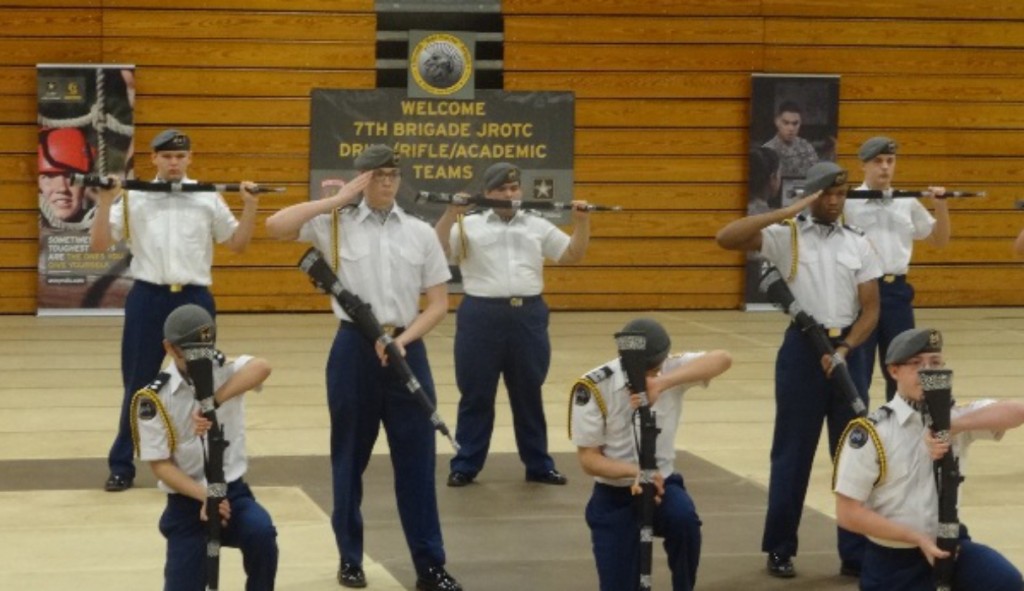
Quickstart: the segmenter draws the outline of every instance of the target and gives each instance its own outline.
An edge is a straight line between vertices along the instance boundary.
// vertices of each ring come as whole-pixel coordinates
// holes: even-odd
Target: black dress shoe
[[[474,481],[474,477],[462,472],[456,471],[452,471],[447,480],[447,486],[452,487],[463,487],[468,485]]]
[[[417,579],[416,586],[416,591],[462,591],[462,586],[441,566],[434,566],[428,568],[425,572],[419,575]]]
[[[367,586],[367,582],[362,567],[346,562],[342,562],[338,571],[337,577],[339,584],[346,587],[355,588],[362,588]]]
[[[841,564],[840,571],[840,575],[859,578],[861,571],[861,566],[860,562],[844,560]]]
[[[767,560],[767,569],[770,575],[780,578],[792,578],[796,575],[793,563],[791,557],[775,553],[769,553]]]
[[[554,469],[540,474],[527,474],[526,480],[530,482],[537,482],[550,485],[563,485],[567,484],[567,478],[558,471]]]
[[[104,485],[104,490],[108,492],[120,492],[130,489],[133,485],[133,478],[127,476],[116,474],[110,474]]]

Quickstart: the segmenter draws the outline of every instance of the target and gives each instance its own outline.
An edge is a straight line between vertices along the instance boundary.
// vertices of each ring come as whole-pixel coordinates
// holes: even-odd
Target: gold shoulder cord
[[[865,418],[859,417],[849,423],[839,439],[839,443],[833,465],[833,469],[832,488],[835,489],[838,474],[837,472],[844,444],[852,430],[857,427],[863,428],[869,436],[876,450],[879,464],[879,474],[872,486],[876,487],[885,479],[887,471],[887,461],[882,443],[873,423]]]
[[[123,191],[122,195],[123,207],[122,211],[124,230],[124,239],[127,243],[130,237],[129,212],[129,204],[128,191]]]
[[[135,457],[140,457],[140,438],[138,430],[138,407],[143,398],[150,400],[154,405],[168,433],[168,442],[170,451],[173,455],[177,442],[177,437],[172,424],[157,392],[150,388],[143,388],[136,392],[133,396],[130,407],[131,419],[131,431],[135,452]]]
[[[599,389],[593,381],[588,378],[583,378],[574,383],[570,390],[568,416],[568,429],[569,438],[572,439],[572,411],[577,387],[582,386],[586,388],[597,404],[601,413],[603,419],[607,419],[607,407]]]
[[[799,258],[798,249],[798,231],[795,220],[791,218],[784,221],[790,228],[791,234],[791,265],[788,277],[787,278],[787,282],[792,282],[797,274]]]
[[[339,239],[340,226],[339,217],[341,214],[340,210],[334,210],[332,213],[332,228],[331,255],[332,269],[337,273],[340,265],[339,256]]]
[[[461,263],[468,255],[468,240],[465,234],[464,225],[464,214],[459,214],[457,217],[457,222],[459,231],[460,251],[458,258],[458,262]]]

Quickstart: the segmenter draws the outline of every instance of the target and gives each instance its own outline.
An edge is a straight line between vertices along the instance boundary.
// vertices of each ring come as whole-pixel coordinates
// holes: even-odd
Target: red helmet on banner
[[[38,174],[63,174],[68,172],[91,173],[95,152],[94,148],[87,142],[84,132],[77,128],[59,128],[40,130],[38,148]]]

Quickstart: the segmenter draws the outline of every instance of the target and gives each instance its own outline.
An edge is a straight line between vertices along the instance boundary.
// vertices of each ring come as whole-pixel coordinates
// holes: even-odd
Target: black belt
[[[466,297],[482,302],[486,303],[504,305],[515,308],[521,307],[527,304],[531,304],[542,300],[542,295],[526,296],[498,297],[484,297],[467,295]]]
[[[384,333],[393,339],[397,337],[405,331],[406,327],[402,326],[396,326],[392,324],[385,324],[380,326]],[[339,331],[347,328],[354,329],[358,329],[357,325],[350,321],[345,320],[341,320],[339,326]]]
[[[879,278],[879,281],[883,283],[906,283],[906,274],[885,274]]]
[[[161,289],[165,289],[173,293],[177,293],[181,292],[186,288],[202,288],[207,287],[202,285],[176,283],[170,284],[158,284],[136,279],[135,282],[141,284],[146,287]]]

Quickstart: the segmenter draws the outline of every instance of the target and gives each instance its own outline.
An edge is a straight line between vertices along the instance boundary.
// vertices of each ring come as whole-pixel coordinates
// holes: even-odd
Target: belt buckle
[[[829,338],[839,338],[842,333],[842,328],[828,328],[827,330]]]
[[[171,293],[178,293],[182,291],[183,289],[183,285],[179,283],[175,283],[168,286]]]
[[[515,308],[522,307],[523,303],[523,297],[510,297],[509,302],[510,306]]]
[[[392,324],[386,324],[381,326],[384,333],[390,338],[394,338],[395,332],[397,327]]]
[[[896,276],[893,274],[887,274],[883,276],[883,281],[886,283],[893,283],[895,280]]]

